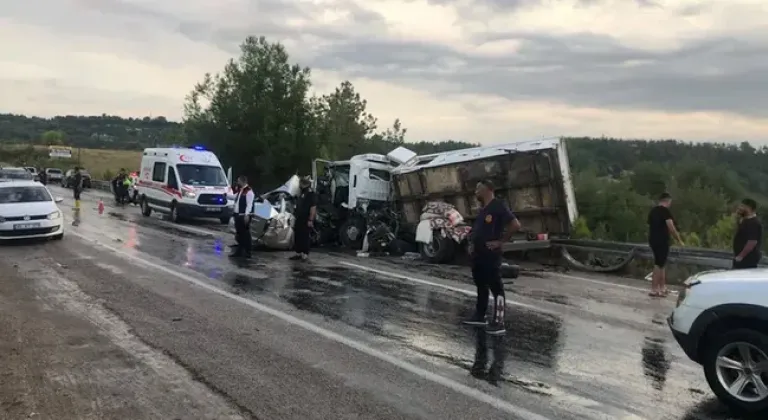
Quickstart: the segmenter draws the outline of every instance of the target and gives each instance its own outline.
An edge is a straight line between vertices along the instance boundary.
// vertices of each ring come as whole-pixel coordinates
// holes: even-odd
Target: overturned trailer
[[[358,155],[344,161],[329,161],[317,159],[313,162],[313,185],[318,195],[318,209],[313,238],[314,244],[339,243],[348,248],[358,250],[372,243],[381,248],[405,240],[417,244],[423,257],[431,262],[448,262],[465,249],[471,224],[480,209],[474,193],[477,182],[485,179],[493,181],[496,186],[496,195],[507,203],[520,219],[523,229],[504,249],[517,250],[549,247],[549,238],[564,238],[569,236],[573,223],[578,216],[565,142],[561,140],[542,140],[466,149],[420,156],[401,146],[386,155],[370,154]],[[296,194],[298,179],[293,177],[282,187],[263,196],[265,202],[259,206],[260,222],[252,226],[262,243],[271,248],[289,248],[292,243],[292,199]]]
[[[434,262],[449,262],[466,246],[469,229],[480,208],[474,192],[477,182],[486,179],[495,183],[497,197],[505,201],[520,219],[523,229],[511,242],[505,245],[505,250],[518,250],[549,247],[549,238],[564,238],[570,235],[572,225],[578,216],[566,145],[562,139],[524,142],[467,149],[412,157],[391,170],[393,198],[401,215],[401,227],[406,231],[412,232],[417,241],[423,257]],[[437,202],[449,203],[464,218],[458,222],[435,223],[424,216],[431,211],[428,204]],[[419,226],[430,231],[428,235],[416,235]]]

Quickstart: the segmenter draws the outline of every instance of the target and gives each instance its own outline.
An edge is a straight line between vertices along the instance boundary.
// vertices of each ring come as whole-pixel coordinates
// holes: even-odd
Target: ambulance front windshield
[[[227,178],[224,172],[220,167],[188,164],[178,164],[176,167],[182,184],[194,186],[209,186],[224,187],[228,186]]]

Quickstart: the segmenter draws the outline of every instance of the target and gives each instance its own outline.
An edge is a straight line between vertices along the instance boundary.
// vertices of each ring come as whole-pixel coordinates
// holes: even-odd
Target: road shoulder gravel
[[[188,372],[168,357],[151,348],[135,337],[129,327],[95,300],[83,293],[76,284],[54,272],[43,258],[23,257],[30,247],[14,248],[4,247],[0,262],[0,367],[0,418],[10,420],[27,419],[136,419],[242,419],[237,409],[190,376]]]

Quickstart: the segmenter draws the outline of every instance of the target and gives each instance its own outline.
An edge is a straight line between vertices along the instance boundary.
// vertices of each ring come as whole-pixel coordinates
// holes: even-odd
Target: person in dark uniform
[[[672,196],[666,192],[660,195],[657,205],[651,209],[647,217],[647,221],[649,228],[649,246],[652,251],[654,259],[654,263],[650,296],[655,297],[659,297],[666,296],[669,292],[666,288],[666,276],[665,267],[669,253],[671,244],[671,235],[673,235],[679,244],[683,247],[683,242],[676,228],[674,220],[670,208],[672,201]]]
[[[757,268],[761,258],[761,253],[763,230],[762,225],[756,214],[757,204],[755,200],[747,198],[742,201],[737,210],[737,213],[740,218],[736,234],[733,239],[733,251],[734,255],[732,269],[742,269]]]
[[[82,192],[83,186],[83,177],[80,170],[80,167],[75,167],[74,170],[72,185],[74,197],[74,219],[72,223],[73,226],[78,226],[81,221],[81,212],[80,214],[81,206],[80,197]]]
[[[308,260],[311,244],[311,233],[316,214],[316,208],[317,202],[315,193],[311,188],[311,181],[309,177],[304,177],[300,182],[300,186],[301,190],[295,212],[294,237],[294,249],[296,254],[289,259],[296,260]]]
[[[250,224],[254,208],[254,200],[255,196],[248,184],[248,179],[244,176],[240,176],[237,180],[239,190],[234,203],[234,221],[236,232],[236,238],[237,246],[234,252],[229,256],[234,257],[239,257],[250,258],[252,250],[252,239],[250,229]]]
[[[474,222],[470,235],[469,249],[472,260],[472,275],[477,288],[477,299],[474,315],[463,323],[469,325],[486,326],[486,332],[490,335],[500,335],[505,333],[504,319],[505,297],[500,269],[502,260],[502,247],[521,226],[519,221],[504,202],[495,197],[493,183],[489,181],[482,181],[477,184],[475,193],[477,198],[483,206]],[[490,322],[485,321],[489,300],[489,291],[494,296],[493,315]]]
[[[75,204],[76,208],[80,208],[80,196],[82,192],[83,186],[83,178],[80,167],[75,167],[74,170],[72,187],[74,196]]]

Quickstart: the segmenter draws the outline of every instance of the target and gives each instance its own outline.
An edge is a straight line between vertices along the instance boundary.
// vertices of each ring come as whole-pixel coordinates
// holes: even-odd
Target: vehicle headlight
[[[183,191],[183,197],[188,198],[194,198],[196,197],[196,193],[195,192],[187,191]]]
[[[50,214],[46,217],[50,220],[56,220],[60,218],[61,218],[61,213],[60,211],[56,211]]]

